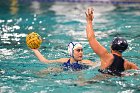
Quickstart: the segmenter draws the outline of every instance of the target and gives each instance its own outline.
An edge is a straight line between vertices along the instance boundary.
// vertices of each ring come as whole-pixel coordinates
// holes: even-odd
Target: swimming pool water
[[[67,53],[67,44],[72,41],[78,41],[82,43],[84,47],[84,59],[89,59],[94,62],[99,61],[99,57],[94,53],[90,47],[86,38],[85,28],[86,26],[85,11],[89,6],[93,7],[95,11],[94,13],[95,17],[94,22],[94,27],[96,34],[97,39],[109,50],[110,43],[114,36],[120,36],[124,37],[128,40],[129,44],[129,49],[124,53],[124,57],[130,61],[135,62],[139,67],[140,55],[140,20],[140,6],[130,6],[124,5],[120,6],[108,5],[99,5],[84,3],[52,3],[32,1],[30,2],[21,2],[13,3],[2,1],[2,4],[0,4],[0,78],[0,92],[3,93],[140,93],[140,75],[127,77],[117,78],[113,78],[101,81],[86,85],[78,85],[77,81],[78,82],[82,82],[84,80],[89,80],[95,76],[99,74],[98,68],[92,68],[78,72],[67,71],[45,74],[38,74],[39,72],[51,67],[56,68],[60,67],[60,64],[46,64],[42,63],[38,60],[30,49],[26,46],[25,39],[27,34],[34,31],[40,34],[43,39],[43,42],[40,48],[41,53],[48,59],[55,59],[65,57],[69,57]]]

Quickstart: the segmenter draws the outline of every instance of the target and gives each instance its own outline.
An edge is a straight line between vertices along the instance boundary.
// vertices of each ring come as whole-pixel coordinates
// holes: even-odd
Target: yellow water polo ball
[[[31,33],[26,36],[26,43],[28,47],[32,49],[36,49],[39,48],[42,42],[41,36],[38,34],[34,32]]]

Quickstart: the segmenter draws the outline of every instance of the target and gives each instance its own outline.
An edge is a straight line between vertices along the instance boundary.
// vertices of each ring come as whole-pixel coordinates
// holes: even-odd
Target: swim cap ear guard
[[[74,49],[79,48],[77,47],[82,47],[82,45],[78,42],[70,42],[68,45],[68,52],[71,57],[73,57],[73,53]]]
[[[128,43],[127,42],[124,38],[120,37],[117,37],[113,39],[111,47],[113,51],[114,50],[115,50],[121,53],[125,51],[128,47]]]

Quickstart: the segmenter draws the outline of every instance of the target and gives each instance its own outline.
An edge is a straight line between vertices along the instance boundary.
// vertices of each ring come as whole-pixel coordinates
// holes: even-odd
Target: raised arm
[[[63,58],[54,60],[49,60],[44,57],[39,51],[38,49],[32,49],[32,50],[40,61],[46,63],[50,63],[57,62],[62,63],[67,61],[68,59],[67,58]]]
[[[106,49],[99,43],[95,37],[95,32],[94,31],[92,22],[94,17],[93,14],[93,9],[92,8],[88,8],[88,10],[86,12],[86,19],[87,23],[86,30],[87,38],[91,47],[97,55],[101,57],[105,57],[105,54],[108,53]]]

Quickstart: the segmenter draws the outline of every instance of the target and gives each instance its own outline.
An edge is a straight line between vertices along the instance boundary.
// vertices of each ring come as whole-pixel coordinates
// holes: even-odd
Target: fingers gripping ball
[[[26,36],[26,43],[28,47],[32,49],[36,49],[39,48],[42,42],[41,36],[38,34],[34,32],[31,33]]]

